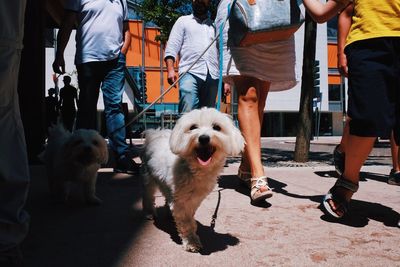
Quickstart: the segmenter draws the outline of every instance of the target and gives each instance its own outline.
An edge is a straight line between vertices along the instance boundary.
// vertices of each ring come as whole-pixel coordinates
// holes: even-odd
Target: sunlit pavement
[[[142,186],[140,177],[113,173],[111,168],[100,169],[97,189],[99,197],[104,201],[101,206],[93,207],[84,204],[77,190],[73,190],[72,198],[68,204],[55,204],[50,201],[44,167],[40,165],[31,166],[32,181],[27,207],[31,215],[30,233],[22,246],[26,266],[69,266],[73,267],[102,266],[400,266],[400,229],[396,226],[400,218],[400,186],[387,185],[387,176],[391,167],[390,149],[387,142],[377,144],[361,173],[360,189],[354,196],[348,216],[340,221],[331,220],[318,208],[323,196],[335,182],[335,173],[331,163],[331,153],[339,138],[322,137],[312,142],[309,163],[297,163],[293,161],[294,138],[263,138],[263,160],[270,185],[275,193],[268,201],[258,206],[251,205],[248,190],[240,185],[236,176],[239,158],[230,158],[217,186],[201,205],[195,216],[198,223],[198,233],[205,249],[199,254],[185,252],[164,204],[164,198],[159,194],[156,200],[159,207],[159,218],[155,221],[146,220],[141,211]]]

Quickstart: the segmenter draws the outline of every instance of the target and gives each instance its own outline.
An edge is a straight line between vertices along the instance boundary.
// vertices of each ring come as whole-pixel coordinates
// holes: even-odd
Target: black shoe
[[[336,172],[340,175],[341,175],[344,173],[345,165],[345,153],[338,150],[338,147],[341,145],[337,145],[334,150],[333,153],[333,159]]]
[[[114,168],[114,172],[121,173],[134,174],[138,174],[140,171],[140,164],[136,163],[134,160],[129,157],[125,156],[123,156],[116,162],[116,166]]]
[[[129,146],[127,153],[126,151],[126,156],[132,158],[138,157],[142,154],[143,150],[143,146],[141,146],[133,144],[132,146]]]
[[[24,266],[22,254],[18,246],[13,248],[12,248],[5,251],[0,251],[0,266],[5,267],[22,267]]]
[[[395,173],[397,172],[393,169],[392,169],[389,175],[388,184],[392,185],[396,185],[400,186],[400,172]]]

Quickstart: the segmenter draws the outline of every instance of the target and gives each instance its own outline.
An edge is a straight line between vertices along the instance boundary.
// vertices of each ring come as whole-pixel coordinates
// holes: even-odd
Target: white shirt
[[[165,53],[165,58],[172,57],[175,59],[179,56],[179,75],[186,71],[194,63],[215,37],[215,26],[210,18],[202,21],[192,15],[180,16],[173,27],[168,40]],[[188,72],[197,76],[205,81],[208,71],[213,79],[218,79],[218,56],[217,45],[213,44],[207,52],[203,56],[193,67],[193,68]]]
[[[127,21],[128,13],[126,0],[67,0],[65,8],[78,13],[79,23],[76,36],[76,49],[75,64],[79,64],[96,61],[108,61],[117,58],[119,54],[124,41],[123,38],[123,22]]]

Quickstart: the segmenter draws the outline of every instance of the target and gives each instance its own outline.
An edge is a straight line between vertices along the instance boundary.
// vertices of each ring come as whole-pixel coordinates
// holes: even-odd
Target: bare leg
[[[349,128],[349,123],[351,119],[348,116],[346,119],[345,125],[343,131],[342,137],[340,143],[338,147],[338,151],[340,152],[344,152],[346,150],[347,142],[348,144],[348,140],[350,133]]]
[[[250,77],[244,77],[243,76],[235,78],[235,87],[238,92],[238,117],[240,128],[244,137],[246,144],[243,158],[242,159],[241,167],[245,170],[251,172],[252,177],[259,177],[264,175],[264,169],[261,160],[261,126],[263,118],[265,102],[269,89],[270,84]]]
[[[373,147],[376,137],[362,137],[351,135],[349,135],[347,148],[345,151],[345,170],[343,176],[343,178],[355,184],[359,184],[359,175],[361,168],[371,151]],[[350,200],[353,194],[350,190],[340,187],[336,187],[336,194],[341,195],[348,201]],[[329,203],[339,216],[343,215],[343,211],[334,201],[330,200]]]

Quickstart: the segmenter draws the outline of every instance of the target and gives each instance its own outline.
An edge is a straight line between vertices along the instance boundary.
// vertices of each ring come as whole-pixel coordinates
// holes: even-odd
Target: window
[[[328,41],[337,41],[337,30],[338,16],[335,16],[335,17],[328,21],[327,24],[327,35]]]
[[[328,88],[329,92],[328,93],[328,100],[331,101],[341,101],[341,94],[340,89],[341,89],[339,84],[329,84]]]

